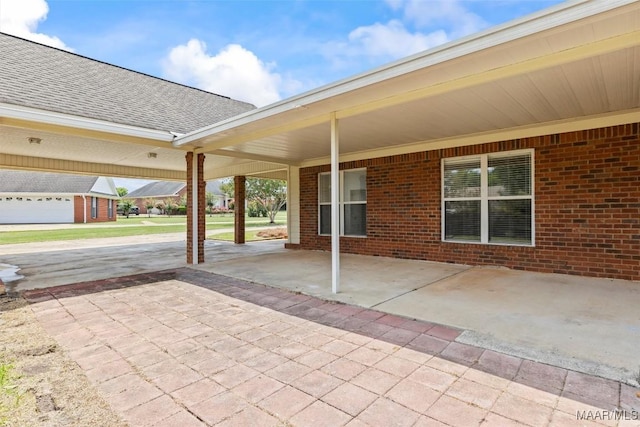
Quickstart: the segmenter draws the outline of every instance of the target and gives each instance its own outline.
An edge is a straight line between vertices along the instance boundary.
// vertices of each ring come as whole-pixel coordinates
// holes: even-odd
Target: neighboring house
[[[67,223],[83,223],[115,221],[117,216],[116,211],[117,202],[119,198],[112,178],[51,173],[0,170],[0,224]]]
[[[158,214],[162,212],[155,206],[158,202],[164,202],[170,198],[176,204],[180,205],[186,196],[187,192],[187,187],[186,183],[180,182],[156,181],[145,185],[127,194],[126,198],[133,200],[133,204],[139,208],[141,214],[148,214],[146,204],[147,200],[153,201],[154,207],[150,212],[152,214]],[[207,182],[205,191],[210,192],[214,195],[214,206],[219,207],[228,207],[228,200],[225,194],[220,191],[220,180]]]
[[[146,213],[158,214],[162,212],[154,206],[158,203],[172,200],[175,204],[179,205],[186,194],[187,187],[185,183],[181,182],[176,182],[156,181],[145,185],[127,194],[125,198],[132,200],[134,205],[138,207],[141,214],[148,214]],[[147,200],[153,201],[154,207],[148,212],[146,205]]]
[[[228,208],[233,199],[232,200],[233,195],[225,194],[220,188],[223,180],[214,180],[206,182],[206,193],[212,193],[213,208]]]

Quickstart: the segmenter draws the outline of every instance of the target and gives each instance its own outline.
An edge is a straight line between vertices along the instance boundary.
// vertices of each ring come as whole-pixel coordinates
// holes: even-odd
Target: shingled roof
[[[127,194],[126,198],[135,198],[158,197],[165,197],[177,195],[186,185],[184,182],[178,182],[156,181],[145,185]]]
[[[0,32],[0,102],[5,103],[157,130],[186,133],[212,124],[255,108],[253,105],[102,62],[6,34]]]
[[[50,193],[89,194],[98,178],[97,176],[88,176],[64,174],[6,170],[0,170],[0,193]]]

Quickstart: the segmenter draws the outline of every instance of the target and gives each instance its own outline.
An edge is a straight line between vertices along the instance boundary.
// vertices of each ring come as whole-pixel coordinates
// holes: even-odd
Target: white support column
[[[340,284],[340,212],[339,197],[340,193],[339,174],[339,124],[337,119],[335,113],[331,113],[331,213],[332,269],[332,292],[335,294],[339,292]]]
[[[288,170],[287,191],[287,223],[288,243],[294,245],[300,245],[300,167],[289,166]]]
[[[191,196],[192,210],[191,212],[192,216],[191,227],[192,225],[192,237],[193,241],[192,248],[192,264],[197,265],[199,257],[199,247],[198,243],[199,229],[199,223],[198,219],[199,209],[199,188],[198,183],[199,163],[194,152],[190,178],[192,182],[191,188],[192,192]]]

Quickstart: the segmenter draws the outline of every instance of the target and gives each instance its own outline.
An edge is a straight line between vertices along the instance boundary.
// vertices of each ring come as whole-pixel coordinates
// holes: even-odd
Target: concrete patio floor
[[[24,292],[41,324],[80,367],[113,408],[131,426],[453,426],[637,426],[640,406],[637,387],[457,342],[462,330],[428,322],[412,320],[380,311],[338,303],[189,268]]]
[[[456,327],[463,331],[456,341],[532,360],[620,381],[635,385],[640,362],[637,343],[640,333],[640,282],[633,282],[514,271],[505,269],[468,266],[343,254],[341,258],[342,272],[341,293],[332,294],[330,283],[330,254],[325,252],[284,250],[282,242],[274,241],[236,245],[208,240],[206,244],[206,263],[191,268],[312,295],[415,319]],[[0,246],[0,261],[20,266],[26,278],[17,284],[16,290],[34,289],[155,271],[184,267],[184,245],[183,236],[164,236],[135,238],[105,239],[72,243]]]

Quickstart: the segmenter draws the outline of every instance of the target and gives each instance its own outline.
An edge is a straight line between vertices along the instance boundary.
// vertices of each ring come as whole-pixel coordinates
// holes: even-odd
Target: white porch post
[[[332,247],[331,251],[332,257],[332,292],[335,294],[339,292],[340,282],[340,213],[339,197],[340,195],[339,180],[339,124],[334,111],[331,115],[331,235]]]
[[[295,166],[289,166],[288,170],[287,189],[287,215],[288,243],[291,245],[300,245],[300,168]]]

